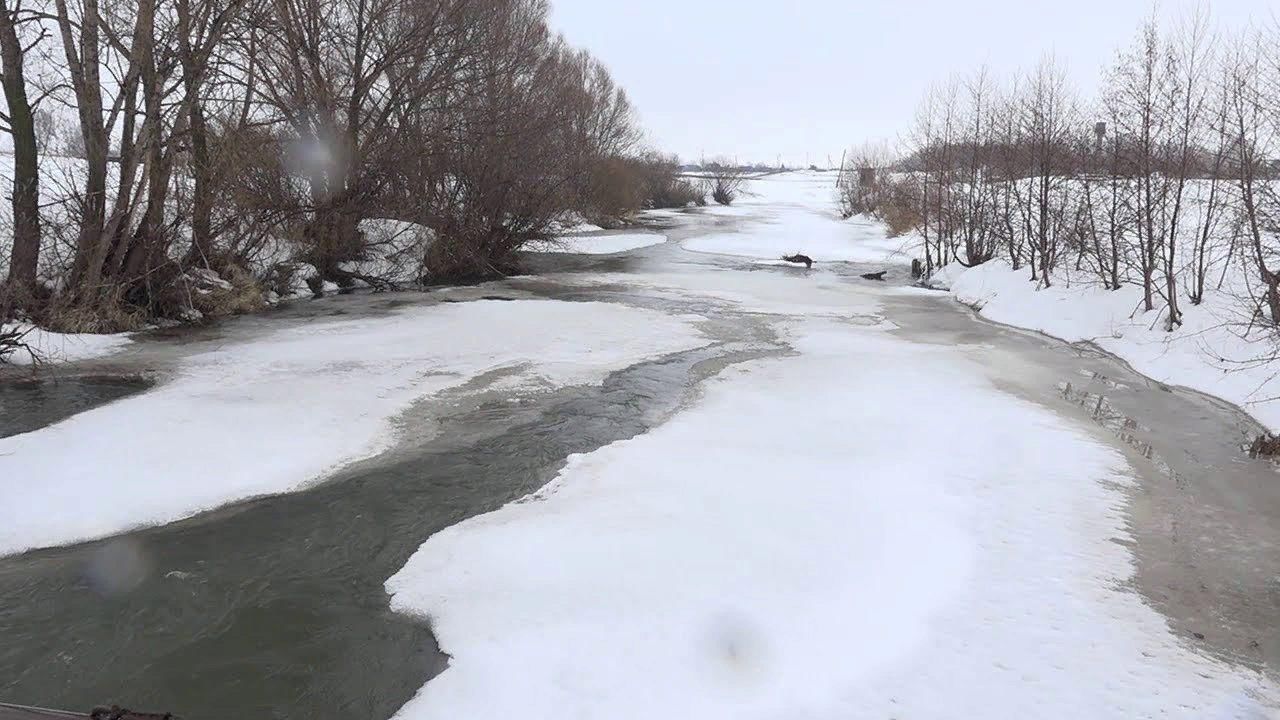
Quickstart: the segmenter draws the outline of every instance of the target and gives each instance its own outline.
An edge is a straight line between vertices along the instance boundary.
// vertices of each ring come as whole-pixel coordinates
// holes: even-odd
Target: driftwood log
[[[883,281],[887,271],[880,271],[878,272],[861,274],[861,278],[868,280],[877,281]]]
[[[789,256],[783,256],[782,260],[789,263],[804,264],[807,268],[811,268],[813,264],[812,258],[802,254],[797,253]]]

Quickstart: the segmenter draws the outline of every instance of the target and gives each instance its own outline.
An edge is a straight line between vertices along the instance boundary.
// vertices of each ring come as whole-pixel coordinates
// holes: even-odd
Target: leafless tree
[[[39,210],[40,200],[38,155],[39,151],[35,118],[35,104],[28,94],[28,80],[26,74],[26,58],[31,47],[44,39],[43,32],[23,33],[24,18],[21,0],[0,0],[0,83],[3,87],[7,110],[0,117],[13,142],[14,172],[12,191],[13,239],[8,277],[0,297],[0,319],[7,317],[14,308],[30,302],[35,292],[41,237]]]
[[[1022,120],[1031,176],[1028,222],[1033,252],[1033,273],[1038,265],[1040,282],[1047,287],[1052,284],[1052,276],[1065,235],[1069,232],[1072,215],[1070,204],[1074,136],[1079,125],[1075,95],[1067,83],[1065,73],[1051,57],[1042,61],[1029,81],[1022,99]]]
[[[1274,195],[1268,181],[1269,160],[1277,148],[1278,123],[1275,90],[1268,79],[1267,38],[1262,32],[1253,32],[1238,40],[1231,52],[1227,72],[1227,126],[1232,137],[1231,172],[1236,181],[1243,229],[1251,263],[1261,286],[1262,306],[1266,308],[1271,323],[1280,325],[1280,254],[1276,245],[1276,230],[1280,227]]]
[[[709,193],[714,201],[722,205],[730,205],[738,196],[746,179],[746,173],[734,162],[727,158],[718,158],[707,165]]]

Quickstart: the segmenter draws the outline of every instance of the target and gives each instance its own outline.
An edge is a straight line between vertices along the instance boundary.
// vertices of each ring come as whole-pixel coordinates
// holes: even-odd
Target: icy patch
[[[700,266],[693,272],[579,274],[566,279],[571,282],[604,285],[629,285],[680,299],[701,298],[732,304],[742,311],[779,315],[831,316],[848,318],[878,314],[881,308],[877,295],[884,291],[877,288],[858,287],[837,275],[821,271],[816,267],[807,273],[785,273],[768,271],[746,272],[722,268]]]
[[[23,324],[2,326],[5,330],[16,328],[27,331],[22,341],[34,349],[40,361],[57,363],[87,360],[113,354],[133,342],[130,335],[126,333],[101,335],[97,334],[68,334],[51,332]],[[19,349],[6,359],[14,365],[30,365],[33,361],[31,353],[24,349]]]
[[[529,498],[437,533],[387,583],[394,609],[428,618],[451,664],[396,715],[401,719],[520,718],[987,718],[1263,717],[1253,694],[1263,679],[1200,656],[1174,638],[1160,615],[1123,587],[1134,571],[1124,539],[1124,459],[1047,411],[992,389],[982,368],[952,349],[912,345],[875,331],[818,321],[792,334],[800,356],[738,365],[710,383],[700,403],[648,434],[572,459],[554,483]],[[916,441],[946,452],[921,452]]]
[[[562,236],[551,240],[534,242],[525,246],[526,250],[533,252],[568,253],[579,254],[613,254],[659,244],[666,242],[666,236],[654,233],[625,233],[621,234],[582,236]]]
[[[795,268],[806,269],[804,263],[795,263],[779,259],[777,260],[757,260],[753,262],[754,265],[765,266],[790,267]]]
[[[388,317],[316,322],[187,359],[175,378],[148,392],[82,413],[48,428],[0,440],[0,554],[105,536],[133,527],[168,522],[241,498],[296,489],[325,477],[344,464],[377,453],[395,442],[392,418],[415,401],[492,370],[519,367],[530,386],[541,387],[600,382],[609,373],[648,358],[705,345],[709,341],[694,327],[697,319],[609,304],[521,300],[509,302],[483,301],[406,309]]]

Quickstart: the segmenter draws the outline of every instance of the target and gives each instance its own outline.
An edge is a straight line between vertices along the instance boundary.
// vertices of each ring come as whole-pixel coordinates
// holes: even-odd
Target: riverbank
[[[1045,289],[1029,279],[1026,269],[1015,271],[1003,260],[994,260],[971,269],[955,265],[940,270],[930,281],[931,286],[950,291],[957,301],[968,305],[990,320],[1041,332],[1069,343],[1089,342],[1119,357],[1141,373],[1163,383],[1182,386],[1223,399],[1242,408],[1272,432],[1280,432],[1280,386],[1275,386],[1276,368],[1272,358],[1280,351],[1274,338],[1248,322],[1248,310],[1239,293],[1210,289],[1200,305],[1182,302],[1183,324],[1170,333],[1163,328],[1163,311],[1142,312],[1142,294],[1140,286],[1127,286],[1112,292],[1084,279],[1058,278],[1058,284]]]

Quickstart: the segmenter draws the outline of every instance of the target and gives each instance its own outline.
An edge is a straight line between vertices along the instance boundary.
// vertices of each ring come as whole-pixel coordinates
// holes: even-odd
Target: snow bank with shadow
[[[551,240],[533,242],[525,246],[526,251],[535,252],[589,254],[613,254],[664,243],[667,239],[665,235],[654,233],[619,233],[605,235],[561,236]]]
[[[708,344],[693,319],[611,304],[521,300],[508,302],[482,301],[405,309],[390,316],[312,323],[186,359],[174,378],[145,393],[79,414],[48,428],[0,440],[0,554],[106,536],[130,528],[173,521],[242,498],[297,489],[324,478],[343,465],[386,449],[396,440],[393,418],[415,401],[497,368],[518,368],[529,385],[539,387],[601,382],[607,374],[645,359]]]
[[[1264,681],[1199,655],[1179,642],[1160,615],[1125,588],[1134,562],[1124,543],[1124,458],[1044,409],[994,390],[983,369],[953,348],[915,346],[879,331],[811,320],[793,334],[798,356],[737,365],[710,382],[700,403],[645,435],[572,458],[555,481],[531,497],[437,533],[386,583],[396,610],[428,618],[451,664],[397,714],[403,720],[472,718],[551,719],[1007,718],[1263,717],[1252,695]],[[917,452],[917,441],[946,452]]]
[[[0,326],[6,330],[16,329],[26,332],[21,341],[33,349],[40,362],[68,362],[86,360],[106,356],[121,350],[133,342],[128,333],[112,334],[68,334],[52,332],[24,324],[16,325],[11,324]],[[6,361],[16,365],[30,365],[33,361],[31,352],[25,349],[17,349]]]

